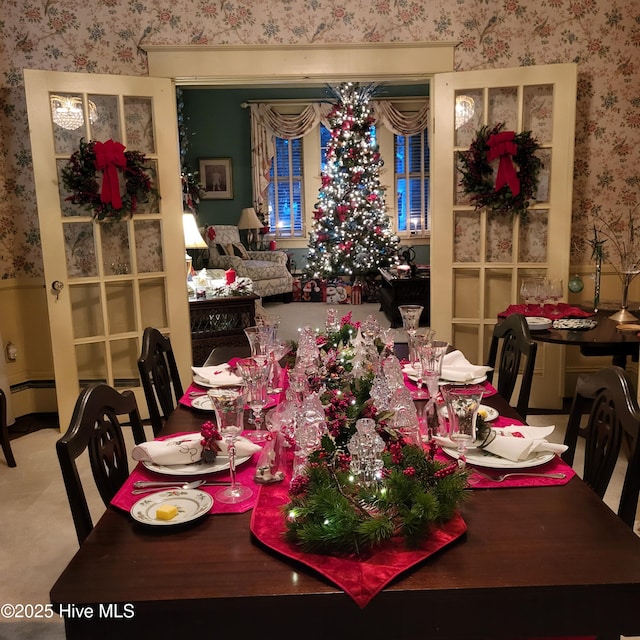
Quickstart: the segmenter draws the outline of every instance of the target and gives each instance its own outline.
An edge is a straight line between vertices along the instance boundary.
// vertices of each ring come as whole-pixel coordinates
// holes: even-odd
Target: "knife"
[[[170,487],[183,485],[185,481],[175,480],[177,481],[136,481],[133,485],[134,489],[153,487],[164,487],[162,486]],[[230,481],[206,481],[200,486],[230,486]]]

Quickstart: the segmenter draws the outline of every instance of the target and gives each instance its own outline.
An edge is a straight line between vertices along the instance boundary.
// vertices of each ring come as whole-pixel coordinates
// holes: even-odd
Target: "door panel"
[[[432,233],[431,256],[432,298],[431,323],[438,333],[463,350],[473,362],[486,362],[491,333],[499,312],[519,301],[519,285],[527,276],[542,275],[568,282],[569,273],[576,88],[576,65],[562,64],[486,71],[439,74],[435,76],[434,181],[432,204]],[[525,219],[502,212],[474,210],[460,185],[457,154],[470,146],[482,125],[493,126],[504,122],[505,129],[517,132],[531,130],[541,147],[539,154],[545,165],[540,173],[536,200]],[[532,388],[531,407],[560,408],[564,392],[564,349],[540,344],[535,380]],[[464,96],[463,102],[468,108],[456,118],[455,101]]]
[[[166,79],[64,73],[24,70],[44,264],[58,406],[62,429],[67,427],[81,386],[100,380],[120,390],[133,389],[143,416],[149,414],[136,367],[145,326],[155,326],[171,337],[182,379],[189,379],[191,359],[188,305],[185,288],[184,249],[181,218],[182,206],[175,95],[172,83]],[[132,217],[111,223],[94,221],[90,211],[68,202],[60,173],[81,141],[113,139],[147,156],[147,173],[161,196],[141,203]],[[82,113],[68,111],[69,122],[53,123],[51,96],[76,99]],[[53,281],[60,281],[64,287],[56,294],[51,288]],[[57,109],[66,103],[55,98]]]

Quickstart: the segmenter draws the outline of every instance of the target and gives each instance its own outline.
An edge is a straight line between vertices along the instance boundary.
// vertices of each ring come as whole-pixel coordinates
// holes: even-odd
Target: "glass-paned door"
[[[188,306],[185,287],[184,245],[181,218],[182,211],[175,93],[170,79],[65,73],[24,70],[52,346],[57,397],[61,428],[67,428],[80,388],[94,381],[104,382],[120,390],[133,389],[143,416],[148,414],[137,367],[144,327],[155,326],[170,337],[182,378],[188,380],[191,358]],[[155,191],[138,204],[134,214],[115,221],[95,221],[91,211],[70,202],[61,175],[71,156],[82,142],[113,140],[146,156],[145,171]],[[118,187],[124,195],[124,172],[118,172]],[[102,172],[96,171],[95,182],[102,189]]]
[[[524,278],[539,275],[567,282],[569,273],[576,88],[577,72],[573,63],[435,75],[434,175],[432,235],[431,254],[431,323],[438,333],[463,351],[471,361],[486,362],[491,334],[499,313],[519,301],[520,286]],[[501,123],[506,131],[530,131],[540,145],[539,156],[543,163],[535,198],[526,217],[513,216],[508,212],[474,208],[460,186],[459,153],[468,149],[482,126],[492,127]],[[564,349],[540,344],[530,406],[560,407],[564,393],[563,374]]]

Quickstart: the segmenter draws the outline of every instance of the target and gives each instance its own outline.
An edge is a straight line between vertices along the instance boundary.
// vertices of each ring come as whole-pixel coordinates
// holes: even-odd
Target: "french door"
[[[175,93],[171,80],[165,79],[25,70],[24,72],[52,347],[57,399],[61,428],[67,428],[81,386],[98,380],[121,390],[133,389],[143,416],[148,415],[137,367],[144,327],[154,326],[170,336],[182,378],[188,380],[191,358],[188,306],[186,291],[181,192]],[[148,173],[161,198],[142,203],[132,217],[113,223],[95,222],[90,212],[68,202],[60,173],[81,141],[120,141],[128,150],[143,152],[149,161]],[[75,122],[53,121],[52,96],[77,99],[82,111]]]
[[[434,141],[434,180],[432,188],[431,299],[431,323],[438,333],[464,351],[470,360],[479,363],[486,361],[491,334],[499,312],[518,302],[521,282],[526,277],[540,275],[563,280],[566,287],[569,274],[576,89],[577,72],[574,63],[506,69],[437,74],[435,78]],[[504,122],[504,129],[517,132],[530,131],[541,146],[539,154],[545,166],[541,170],[536,200],[525,219],[502,212],[475,210],[460,187],[458,152],[468,149],[482,125],[493,126]],[[552,345],[540,345],[530,403],[532,407],[560,408],[564,393],[564,348]],[[466,111],[467,119],[456,119],[456,99],[473,106]]]

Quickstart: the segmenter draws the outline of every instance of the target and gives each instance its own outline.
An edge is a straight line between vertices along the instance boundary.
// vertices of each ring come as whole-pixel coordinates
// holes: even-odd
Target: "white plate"
[[[222,388],[232,386],[232,387],[243,386],[243,382],[241,378],[238,378],[238,381],[229,381],[221,383],[213,384],[206,379],[196,375],[193,377],[193,381],[196,385],[207,388]]]
[[[229,468],[229,458],[218,456],[215,462],[205,463],[207,462],[176,465],[160,465],[147,461],[143,461],[144,466],[150,470],[160,474],[167,475],[190,476],[208,474],[225,470]],[[237,467],[249,460],[252,456],[244,456],[236,458],[236,467]]]
[[[198,396],[192,399],[191,404],[192,407],[203,411],[214,411],[213,404],[207,394],[202,396]]]
[[[485,405],[481,404],[479,408],[479,412],[485,412],[484,421],[486,422],[494,420],[499,417],[499,412],[495,408]],[[448,412],[446,406],[441,409],[442,415],[446,418],[448,418]]]
[[[163,526],[174,526],[195,520],[208,513],[213,505],[213,497],[206,492],[195,489],[172,489],[151,494],[141,499],[132,506],[130,513],[135,520],[146,525]],[[175,505],[178,509],[177,515],[172,520],[161,520],[156,518],[156,509],[163,504]]]
[[[521,469],[543,465],[553,459],[555,455],[554,453],[543,453],[532,456],[525,460],[515,462],[492,454],[482,449],[475,448],[466,452],[465,456],[468,463],[479,467],[502,469]],[[443,451],[448,455],[456,459],[459,457],[457,450],[443,447]]]
[[[479,384],[487,380],[487,375],[483,375],[466,381],[457,381],[442,379],[438,382],[442,386],[447,385],[458,386],[471,385],[475,384]]]
[[[546,330],[552,327],[552,322],[550,319],[543,317],[526,317],[526,321],[529,329],[534,331],[539,330]]]

